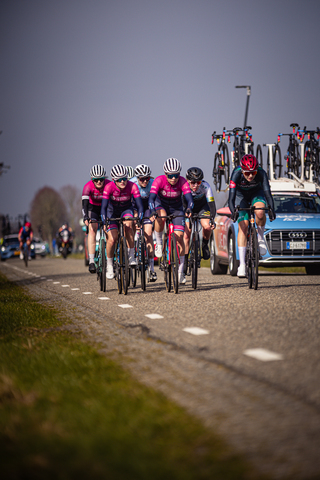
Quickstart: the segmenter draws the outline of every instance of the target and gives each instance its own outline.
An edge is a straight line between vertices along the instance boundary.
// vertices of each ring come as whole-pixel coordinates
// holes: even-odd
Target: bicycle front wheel
[[[249,247],[250,251],[251,265],[250,280],[249,288],[254,288],[254,290],[257,290],[258,284],[258,276],[259,258],[258,241],[257,236],[257,232],[255,227],[252,227],[250,231]]]
[[[125,237],[122,237],[120,245],[120,274],[123,294],[126,295],[128,290],[129,280],[129,269],[128,254],[128,250]]]
[[[106,290],[106,248],[105,241],[103,238],[100,243],[100,249],[101,249],[100,253],[101,257],[100,262],[101,262],[100,279],[100,287],[101,291],[105,292]]]
[[[171,245],[170,260],[171,268],[172,280],[174,291],[177,295],[179,286],[178,280],[179,260],[176,242],[176,238],[174,232],[171,235]]]
[[[166,287],[167,292],[171,292],[171,266],[169,262],[169,243],[167,235],[165,235],[164,240],[163,252],[162,259],[162,265],[164,272],[164,279]]]
[[[146,246],[145,241],[144,234],[142,231],[140,236],[141,238],[141,260],[140,264],[141,282],[141,288],[144,292],[146,289]]]
[[[197,287],[198,270],[199,252],[199,236],[197,231],[195,231],[193,236],[192,245],[191,249],[192,249],[191,253],[192,263],[191,267],[192,271],[191,273],[192,281],[192,286],[195,290]]]
[[[24,261],[26,268],[28,265],[28,257],[29,251],[28,253],[28,248],[27,244],[25,244],[24,249],[24,253],[23,258],[24,256]]]

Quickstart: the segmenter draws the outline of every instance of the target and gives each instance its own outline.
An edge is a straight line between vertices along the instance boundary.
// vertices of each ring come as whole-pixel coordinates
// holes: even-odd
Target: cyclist
[[[228,202],[231,213],[231,218],[234,222],[238,220],[239,226],[238,235],[239,265],[237,273],[238,277],[245,277],[246,274],[245,263],[248,226],[249,222],[249,212],[245,211],[238,212],[234,207],[239,205],[242,208],[249,208],[252,204],[257,208],[265,208],[268,204],[270,221],[273,221],[276,217],[273,200],[270,189],[267,173],[258,164],[256,157],[252,155],[244,155],[240,161],[240,165],[233,170],[230,181],[229,188],[229,197]],[[258,241],[260,254],[263,255],[268,251],[264,240],[264,232],[266,220],[265,210],[256,210],[255,217],[258,234]]]
[[[135,167],[135,176],[130,180],[138,186],[140,193],[143,205],[144,213],[144,217],[150,217],[150,211],[148,203],[149,200],[150,190],[154,179],[151,176],[151,170],[149,166],[144,164],[141,164]],[[150,282],[155,282],[157,279],[157,275],[154,269],[154,256],[153,233],[153,223],[151,219],[146,219],[143,221],[144,227],[144,233],[146,242],[146,246],[148,251],[148,259],[150,271]],[[135,216],[138,214],[135,210]]]
[[[73,245],[73,232],[71,227],[69,227],[68,222],[65,222],[59,229],[56,235],[58,250],[60,250],[62,242],[68,242],[69,246],[68,253],[71,253]]]
[[[216,208],[212,190],[208,182],[204,181],[204,173],[199,167],[190,167],[186,173],[186,178],[190,186],[194,204],[193,212],[208,217],[200,219],[202,227],[202,255],[204,260],[208,260],[210,257],[210,252],[208,244],[211,232],[215,227],[214,219],[216,214]],[[185,253],[186,251],[184,269],[186,274],[188,260],[189,244],[191,233],[191,229],[189,219],[186,219],[186,223],[184,233]],[[182,200],[185,207],[187,207],[185,198],[183,194]]]
[[[88,228],[88,243],[89,265],[89,272],[93,274],[96,273],[96,268],[94,263],[94,259],[96,246],[96,235],[98,227],[98,223],[94,222],[94,223],[88,222],[91,220],[99,221],[100,217],[102,197],[104,188],[110,181],[107,177],[105,168],[101,165],[97,164],[91,168],[90,173],[91,180],[85,184],[82,194],[82,211],[84,223]]]
[[[132,166],[128,166],[126,167],[127,169],[127,176],[128,180],[131,180],[134,176],[135,175],[134,168]]]
[[[126,166],[118,164],[112,167],[110,174],[113,181],[108,184],[104,189],[101,207],[101,217],[104,224],[110,218],[118,218],[122,217],[128,219],[124,224],[124,230],[127,241],[128,249],[129,265],[137,265],[134,246],[134,234],[132,225],[132,221],[134,214],[133,209],[132,198],[133,196],[138,210],[138,215],[141,220],[143,216],[143,207],[139,189],[136,184],[128,180],[127,176],[128,172]],[[115,221],[108,224],[107,233],[108,231],[107,254],[107,270],[106,274],[108,280],[114,278],[113,265],[114,250],[118,237],[118,222]]]
[[[185,284],[186,280],[184,272],[184,260],[185,250],[183,238],[185,225],[185,215],[190,217],[193,207],[193,200],[189,184],[185,178],[179,175],[182,168],[180,162],[175,158],[168,158],[164,164],[163,168],[165,175],[158,176],[153,182],[150,192],[149,201],[149,207],[151,215],[157,213],[161,216],[171,215],[169,214],[181,215],[173,219],[174,229],[180,258],[179,273],[179,283]],[[155,250],[155,254],[159,259],[162,255],[162,238],[165,221],[161,218],[156,218],[155,223],[156,246]],[[182,193],[185,197],[187,207],[185,211],[182,202]]]
[[[23,247],[24,243],[26,243],[28,247],[28,256],[29,260],[31,259],[30,250],[31,243],[33,239],[33,231],[30,222],[25,222],[24,226],[20,228],[18,236],[19,241],[20,255],[20,259],[23,259]]]

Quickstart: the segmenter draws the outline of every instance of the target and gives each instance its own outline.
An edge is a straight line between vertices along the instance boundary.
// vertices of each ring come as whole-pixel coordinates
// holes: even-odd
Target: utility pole
[[[244,129],[247,125],[247,120],[249,104],[249,101],[251,93],[251,86],[243,85],[237,85],[239,86],[235,86],[235,88],[246,88],[247,90],[247,95],[246,108],[244,122]]]

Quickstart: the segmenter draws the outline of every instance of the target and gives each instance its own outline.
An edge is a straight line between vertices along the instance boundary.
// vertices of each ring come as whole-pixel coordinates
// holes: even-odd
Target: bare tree
[[[48,241],[51,246],[52,240],[55,236],[58,229],[62,223],[66,221],[66,217],[67,211],[66,206],[60,194],[51,187],[45,186],[37,191],[34,198],[31,203],[30,212],[30,216],[34,231],[41,228],[41,232],[44,239]]]
[[[82,217],[82,213],[81,210],[82,206],[81,201],[81,191],[77,186],[68,185],[61,188],[59,192],[66,205],[67,217],[66,221],[68,221],[75,234],[75,243],[81,243],[82,238],[83,234],[79,221]]]

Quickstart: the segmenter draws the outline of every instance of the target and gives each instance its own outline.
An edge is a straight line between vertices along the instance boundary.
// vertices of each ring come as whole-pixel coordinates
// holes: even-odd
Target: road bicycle
[[[137,266],[131,267],[131,278],[133,286],[136,287],[137,277],[141,277],[141,288],[144,292],[146,289],[146,276],[149,280],[149,270],[148,253],[144,233],[144,227],[142,222],[140,231],[137,232],[137,237],[135,243],[135,247],[137,262]],[[135,219],[136,222],[139,222],[139,220]],[[143,217],[142,221],[145,219]]]
[[[249,211],[249,221],[247,237],[246,256],[246,276],[248,279],[248,283],[249,289],[257,290],[258,286],[258,275],[259,259],[260,257],[259,252],[258,241],[257,228],[255,222],[255,210],[262,210],[269,211],[269,208],[258,208],[252,205],[248,208],[240,208],[240,206],[236,206],[236,211]]]
[[[200,239],[199,232],[201,231],[202,227],[200,220],[203,218],[209,219],[206,215],[193,214],[190,218],[191,226],[190,244],[189,249],[188,264],[186,272],[189,277],[191,275],[192,284],[192,288],[197,289],[198,269],[201,265],[201,258]]]
[[[216,139],[218,146],[218,150],[215,155],[214,160],[214,165],[212,174],[213,178],[213,182],[217,192],[221,192],[222,176],[224,176],[226,186],[228,186],[230,178],[230,166],[229,153],[228,148],[225,142],[226,134],[226,129],[224,128],[222,134],[216,134],[216,132],[213,132],[212,137],[212,145]]]
[[[320,131],[318,127],[317,130],[307,130],[305,126],[303,132],[308,138],[305,144],[304,163],[304,178],[307,180],[312,180],[312,175],[316,182],[319,182],[320,176],[319,151],[319,143]],[[316,134],[317,138],[314,138]]]
[[[179,271],[180,257],[179,252],[177,246],[176,237],[174,231],[173,219],[185,215],[176,215],[172,214],[167,216],[158,216],[158,218],[164,218],[165,220],[164,238],[162,256],[159,263],[160,268],[164,273],[164,279],[167,291],[167,292],[171,292],[171,287],[173,287],[174,293],[177,294],[179,286]]]
[[[270,149],[268,144],[263,144],[263,146],[267,146],[268,148],[267,159],[267,174],[270,180],[271,176],[271,161],[270,156],[272,157],[273,173],[273,178],[281,178],[282,168],[281,152],[280,145],[278,144],[273,144],[271,149],[271,153],[270,154]]]
[[[240,165],[240,160],[246,153],[254,155],[254,143],[252,139],[252,135],[250,131],[252,127],[251,126],[247,126],[242,129],[237,127],[233,129],[230,135],[234,136],[233,148],[232,153],[232,158],[233,168],[234,168]]]
[[[286,154],[283,159],[286,161],[286,167],[287,169],[285,173],[287,174],[291,172],[298,176],[300,175],[300,171],[301,161],[299,149],[299,142],[300,136],[303,132],[300,129],[299,124],[293,123],[289,126],[293,129],[293,132],[288,134],[278,133],[278,145],[280,142],[281,136],[289,136],[289,142]]]
[[[117,281],[118,291],[119,294],[124,293],[122,294],[127,295],[129,283],[129,266],[128,251],[127,242],[124,233],[124,222],[126,222],[130,219],[123,217],[118,218],[107,218],[106,225],[112,222],[118,222],[118,237],[115,248],[114,253],[114,263],[113,261],[115,280]]]
[[[97,279],[100,285],[100,290],[104,292],[106,291],[106,234],[105,234],[102,221],[94,220],[89,220],[89,223],[97,223],[100,229],[97,231],[98,241],[96,244],[94,260],[95,268],[96,266]],[[88,232],[88,226],[87,228],[87,234]]]
[[[25,241],[23,245],[23,259],[26,267],[28,266],[29,252],[29,248],[26,241]]]

